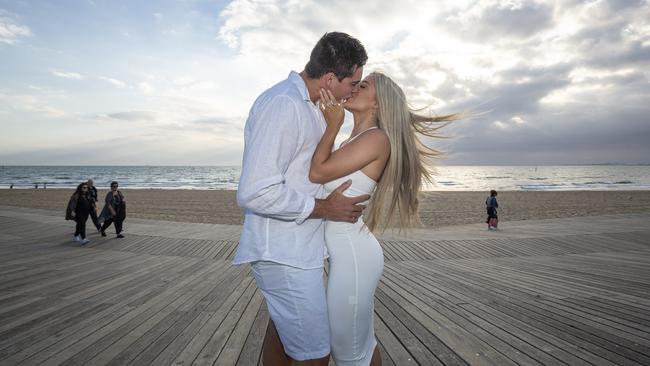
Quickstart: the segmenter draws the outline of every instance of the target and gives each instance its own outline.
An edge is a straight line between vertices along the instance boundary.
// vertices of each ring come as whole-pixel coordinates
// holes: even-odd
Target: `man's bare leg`
[[[328,355],[324,357],[319,359],[308,360],[300,361],[296,361],[294,360],[292,365],[297,366],[326,366],[329,364],[329,360],[330,356]]]
[[[285,352],[278,333],[273,321],[269,319],[263,344],[262,365],[267,366],[328,366],[330,355],[328,355],[322,358],[311,360],[297,361],[290,358]]]
[[[264,366],[291,366],[291,359],[286,354],[273,321],[269,319],[263,345],[262,361]]]
[[[371,361],[370,365],[373,366],[381,366],[382,364],[380,352],[378,346],[375,346],[375,347]]]

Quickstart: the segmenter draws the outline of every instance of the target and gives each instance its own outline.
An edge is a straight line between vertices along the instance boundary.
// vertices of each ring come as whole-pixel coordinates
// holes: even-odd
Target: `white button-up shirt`
[[[239,264],[262,260],[270,261],[305,269],[322,268],[325,247],[322,219],[307,219],[313,210],[316,198],[322,198],[324,186],[310,182],[308,177],[312,155],[326,127],[325,119],[317,106],[310,99],[306,85],[298,73],[292,71],[287,79],[275,85],[260,95],[250,110],[245,129],[245,144],[242,170],[237,193],[238,204],[245,209],[245,218],[239,245],[233,263]]]

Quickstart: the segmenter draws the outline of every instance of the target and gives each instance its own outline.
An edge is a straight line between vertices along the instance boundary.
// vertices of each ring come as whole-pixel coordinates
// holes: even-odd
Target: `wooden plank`
[[[247,302],[247,300],[252,294],[256,288],[252,280],[246,281],[246,288],[240,292],[233,292],[218,310],[213,308],[214,312],[208,321],[204,324],[196,335],[180,354],[176,358],[173,363],[175,365],[190,365],[198,358],[202,356],[212,359],[216,356],[209,351],[218,352],[221,350],[213,348],[210,342],[214,342],[212,337],[220,328],[222,323],[230,313],[232,308],[238,304],[241,306],[242,301]],[[202,352],[205,347],[209,347],[208,351]],[[225,331],[222,329],[221,334]]]
[[[270,317],[266,306],[265,301],[263,301],[244,344],[238,356],[236,365],[243,366],[256,365],[261,361],[263,342]]]

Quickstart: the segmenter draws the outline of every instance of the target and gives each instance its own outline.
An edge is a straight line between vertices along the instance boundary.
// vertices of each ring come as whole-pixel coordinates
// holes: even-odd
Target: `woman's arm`
[[[74,219],[75,217],[76,212],[75,212],[77,204],[78,195],[76,193],[71,196],[71,197],[68,205],[66,219],[71,218],[69,219]]]
[[[332,142],[330,140],[332,136],[327,136],[327,130],[317,148],[311,163],[309,177],[312,182],[323,184],[347,175],[352,173],[365,167],[382,156],[384,151],[389,151],[390,147],[388,139],[382,130],[373,130],[367,132],[363,135],[331,153]]]
[[[337,135],[343,123],[344,117],[344,111],[342,106],[334,101],[329,90],[326,94],[321,88],[320,106],[327,124],[325,131],[318,144],[312,158],[309,175],[310,181],[317,183],[325,183],[322,172],[323,165],[327,162],[331,155],[334,143]]]
[[[343,122],[344,114],[343,108],[336,101],[330,91],[325,92],[321,90],[321,106],[327,125],[326,129],[314,153],[311,163],[309,177],[312,182],[322,184],[347,175],[366,166],[381,157],[385,151],[390,151],[390,146],[387,136],[380,129],[369,131],[355,140],[332,152],[332,146]]]

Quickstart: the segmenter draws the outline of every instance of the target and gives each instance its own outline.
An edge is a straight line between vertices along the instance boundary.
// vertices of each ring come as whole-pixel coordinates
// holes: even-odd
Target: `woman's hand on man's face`
[[[341,104],[334,97],[330,90],[320,89],[320,108],[324,116],[328,126],[338,129],[342,126],[344,119],[345,112]]]

